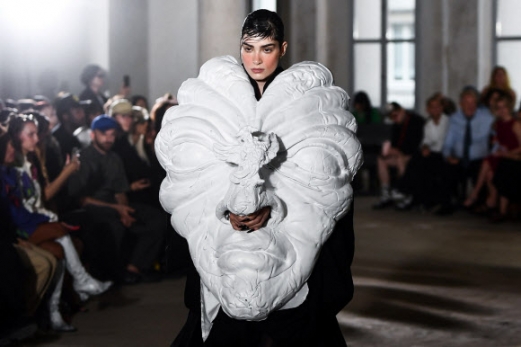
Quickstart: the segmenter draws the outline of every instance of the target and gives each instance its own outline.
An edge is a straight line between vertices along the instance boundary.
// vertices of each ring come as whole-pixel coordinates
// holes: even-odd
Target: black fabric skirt
[[[498,195],[505,197],[511,201],[517,203],[521,202],[521,160],[501,159],[495,173],[493,182],[498,191]]]

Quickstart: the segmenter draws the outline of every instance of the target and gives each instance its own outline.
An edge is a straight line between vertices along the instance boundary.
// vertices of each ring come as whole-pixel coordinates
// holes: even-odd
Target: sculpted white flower
[[[347,110],[348,95],[341,89],[334,86],[331,73],[319,63],[305,62],[294,65],[277,76],[258,103],[244,69],[231,56],[211,59],[202,67],[198,78],[187,80],[178,91],[179,106],[169,109],[155,143],[157,155],[168,174],[161,187],[160,198],[163,208],[172,214],[171,221],[176,231],[188,240],[191,255],[202,282],[203,335],[205,323],[208,330],[220,306],[230,316],[237,319],[262,320],[273,310],[299,306],[307,296],[306,284],[322,246],[332,231],[336,221],[346,213],[352,198],[351,180],[363,161],[360,145],[355,135],[357,123]],[[271,217],[265,227],[253,232],[234,231],[226,218],[227,212],[246,215],[268,205],[272,207]]]

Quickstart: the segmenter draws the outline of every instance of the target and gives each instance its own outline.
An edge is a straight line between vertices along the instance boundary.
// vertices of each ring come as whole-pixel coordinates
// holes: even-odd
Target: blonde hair
[[[510,79],[507,70],[502,66],[495,66],[491,73],[489,83],[489,88],[497,88],[505,90],[511,90]],[[504,86],[500,86],[496,85],[494,80],[496,75],[498,71],[503,71],[504,75],[505,73],[505,78],[506,82]]]

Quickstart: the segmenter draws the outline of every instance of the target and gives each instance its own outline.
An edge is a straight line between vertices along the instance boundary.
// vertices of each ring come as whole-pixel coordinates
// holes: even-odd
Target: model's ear
[[[286,41],[284,41],[281,45],[281,57],[285,55],[286,54],[287,46],[288,45]]]

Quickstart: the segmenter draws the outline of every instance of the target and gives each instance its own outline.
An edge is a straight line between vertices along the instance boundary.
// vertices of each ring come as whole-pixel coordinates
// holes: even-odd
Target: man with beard
[[[111,151],[114,144],[119,126],[114,119],[106,115],[100,115],[93,120],[91,127],[91,145],[81,151],[82,165],[78,173],[71,177],[69,183],[70,194],[79,199],[80,204],[86,209],[90,221],[98,226],[95,230],[109,229],[116,246],[115,261],[125,265],[122,277],[117,276],[113,279],[121,279],[128,284],[159,279],[151,271],[162,247],[166,226],[160,212],[153,208],[140,204],[129,204],[126,193],[130,191],[122,161],[118,155]],[[132,235],[133,246],[127,251],[122,245],[126,244],[128,234]]]

